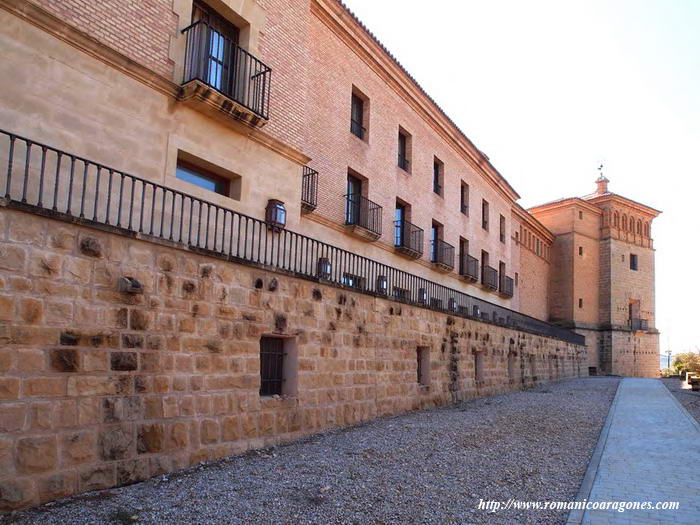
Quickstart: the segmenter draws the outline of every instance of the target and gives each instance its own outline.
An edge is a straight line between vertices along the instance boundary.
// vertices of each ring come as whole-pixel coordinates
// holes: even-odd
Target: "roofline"
[[[523,222],[542,235],[551,243],[553,243],[556,236],[534,216],[518,203],[515,203],[512,209],[512,213],[523,220]]]
[[[515,201],[521,197],[505,178],[491,163],[488,157],[482,152],[477,147],[424,89],[418,83],[415,79],[398,61],[378,39],[341,0],[311,0],[312,9],[315,5],[328,15],[334,16],[333,22],[342,28],[359,44],[365,44],[365,50],[374,60],[375,64],[387,73],[395,81],[394,90],[402,91],[416,103],[423,112],[445,131],[449,142],[450,140],[463,151],[465,156],[479,174],[489,181],[509,199]],[[366,38],[363,42],[361,35],[352,29],[359,29]],[[374,53],[370,54],[371,46],[375,48]],[[322,19],[325,23],[330,20]],[[425,101],[421,105],[421,98]]]
[[[664,212],[661,211],[618,194],[609,192],[601,195],[595,195],[585,200],[588,202],[603,202],[609,200],[617,201],[632,207],[640,211],[655,217]]]
[[[594,213],[601,214],[603,213],[601,209],[593,204],[579,197],[572,197],[563,199],[553,201],[528,208],[528,212],[533,213],[537,213],[549,211],[573,205],[577,205],[585,209]]]

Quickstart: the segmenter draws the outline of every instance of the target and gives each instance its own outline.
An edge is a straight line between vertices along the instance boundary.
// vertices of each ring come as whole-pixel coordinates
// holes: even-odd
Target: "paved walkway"
[[[582,490],[591,487],[588,501],[648,501],[652,502],[677,501],[681,504],[678,510],[627,510],[623,512],[612,510],[587,510],[582,517],[583,524],[700,524],[700,426],[658,379],[625,378],[621,383],[597,448],[592,459]]]

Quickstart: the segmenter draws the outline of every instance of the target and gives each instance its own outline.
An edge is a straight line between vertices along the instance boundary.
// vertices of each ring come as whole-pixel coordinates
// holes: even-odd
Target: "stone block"
[[[38,496],[41,503],[47,502],[66,497],[75,493],[77,489],[77,477],[75,471],[68,471],[51,474],[48,476],[41,478],[37,481]]]
[[[41,322],[43,318],[44,309],[42,301],[34,298],[22,298],[19,302],[19,316],[22,321],[29,324],[37,324]],[[0,306],[0,316],[1,314],[1,304]]]
[[[0,295],[0,320],[5,320],[10,321],[14,319],[14,303],[15,301],[14,296],[6,295]]]
[[[240,427],[239,418],[235,416],[231,416],[227,417],[224,417],[222,421],[222,441],[235,441],[241,438],[241,431]]]
[[[30,378],[23,380],[23,391],[25,395],[32,397],[45,397],[62,396],[66,395],[66,388],[67,382],[66,378],[58,377],[40,377],[38,378]]]
[[[133,330],[141,331],[149,329],[151,322],[151,313],[147,311],[138,309],[134,309],[130,311],[129,326],[132,331]]]
[[[17,471],[24,474],[30,474],[39,472],[43,472],[55,469],[58,455],[56,437],[51,435],[50,437],[30,437],[18,439],[16,447],[16,461]]]
[[[127,459],[134,456],[135,449],[133,428],[129,425],[117,425],[113,426],[107,426],[102,428],[99,434],[98,447],[99,455],[102,460],[109,461],[120,459]]]
[[[20,382],[18,378],[4,378],[0,377],[0,401],[11,400],[19,398],[20,386]]]
[[[79,431],[63,435],[61,439],[61,447],[62,451],[61,456],[62,465],[67,466],[71,466],[93,461],[97,458],[97,439],[95,433],[88,431]]]
[[[201,442],[205,444],[209,444],[219,442],[220,438],[220,431],[218,422],[214,420],[210,419],[203,419],[200,424],[200,438]]]
[[[52,370],[58,372],[75,372],[79,370],[79,355],[77,349],[65,348],[51,350],[49,354],[49,359]]]
[[[26,251],[23,247],[8,245],[2,245],[0,248],[0,269],[21,273],[24,269],[26,261]]]
[[[142,481],[149,477],[150,469],[150,461],[146,458],[144,459],[130,460],[119,462],[116,467],[116,484],[120,486],[134,483]]]
[[[24,373],[41,372],[46,369],[45,351],[36,349],[19,349],[17,352],[17,370]]]
[[[136,352],[112,352],[110,358],[111,369],[115,371],[130,371],[137,370],[138,366],[138,356]]]
[[[116,481],[116,470],[114,464],[110,464],[106,465],[102,465],[86,467],[79,472],[79,491],[84,492],[88,491],[106,489],[114,486]]]
[[[31,505],[34,501],[36,496],[34,484],[28,479],[7,478],[0,481],[0,510],[8,511],[22,508]]]
[[[137,443],[137,451],[139,454],[160,452],[164,450],[165,438],[165,426],[161,423],[152,423],[152,424],[139,425]]]

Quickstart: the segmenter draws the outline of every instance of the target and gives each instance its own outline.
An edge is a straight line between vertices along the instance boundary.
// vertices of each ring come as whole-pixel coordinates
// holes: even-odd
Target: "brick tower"
[[[659,334],[655,327],[655,269],[653,241],[651,237],[651,223],[660,211],[608,191],[609,180],[601,173],[596,182],[596,192],[586,196],[563,199],[538,206],[528,210],[554,234],[553,255],[554,263],[550,277],[549,320],[571,327],[586,337],[590,374],[610,374],[641,377],[653,377],[659,374]]]

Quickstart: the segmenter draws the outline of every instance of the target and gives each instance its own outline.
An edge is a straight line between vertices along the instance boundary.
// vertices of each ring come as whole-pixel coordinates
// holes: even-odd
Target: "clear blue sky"
[[[611,190],[664,211],[654,224],[657,272],[657,325],[662,332],[661,352],[671,348],[673,353],[700,346],[697,300],[700,295],[700,131],[700,0],[433,0],[346,0],[346,4],[398,59],[523,196],[521,202],[525,207],[565,196],[585,195],[593,190],[597,164],[603,161]]]

